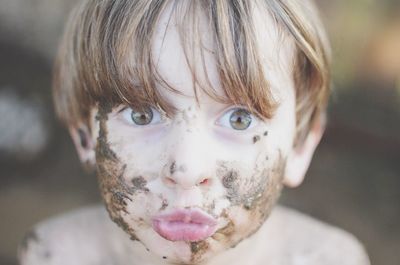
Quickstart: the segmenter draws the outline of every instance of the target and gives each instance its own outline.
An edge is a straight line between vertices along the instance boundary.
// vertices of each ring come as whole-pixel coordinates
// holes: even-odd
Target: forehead
[[[201,86],[207,90],[211,90],[221,97],[227,97],[222,89],[217,57],[217,50],[215,37],[212,33],[210,22],[203,10],[197,9],[196,13],[197,23],[191,24],[181,18],[186,15],[181,11],[185,8],[170,4],[162,13],[156,26],[152,46],[152,52],[156,70],[160,77],[185,97],[199,97],[200,102],[214,101],[201,90],[196,89],[196,86]],[[254,4],[251,12],[254,27],[246,29],[254,31],[254,49],[259,51],[260,61],[270,87],[264,89],[269,89],[275,99],[279,101],[294,94],[292,73],[295,53],[294,43],[280,27],[265,7],[260,8]],[[161,94],[172,103],[181,97],[179,94],[163,89],[159,89]],[[181,5],[190,1],[181,1]],[[194,90],[199,90],[198,96]],[[234,56],[233,53],[227,56]]]

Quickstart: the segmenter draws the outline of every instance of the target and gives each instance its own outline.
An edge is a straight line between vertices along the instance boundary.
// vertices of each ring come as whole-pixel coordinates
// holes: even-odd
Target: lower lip
[[[216,230],[216,224],[211,224],[190,222],[186,222],[178,220],[170,221],[161,219],[153,219],[153,229],[161,236],[166,239],[170,241],[177,241],[196,242],[204,240],[214,234]]]

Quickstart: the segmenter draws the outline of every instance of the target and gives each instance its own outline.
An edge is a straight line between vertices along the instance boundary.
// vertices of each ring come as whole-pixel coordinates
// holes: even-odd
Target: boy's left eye
[[[238,107],[227,111],[223,115],[217,122],[217,124],[226,127],[231,128],[235,130],[243,131],[253,127],[257,124],[258,119],[246,109]]]
[[[137,111],[133,109],[128,107],[128,108],[123,109],[121,114],[125,121],[126,121],[131,124],[133,123],[134,125],[139,126],[143,126],[160,123],[162,120],[160,112],[153,108],[149,107],[148,107],[141,111]]]

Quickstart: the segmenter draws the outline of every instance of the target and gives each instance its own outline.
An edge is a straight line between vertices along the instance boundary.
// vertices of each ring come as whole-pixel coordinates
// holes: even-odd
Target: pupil
[[[146,125],[150,123],[152,121],[153,117],[153,113],[151,109],[149,108],[143,112],[139,112],[132,110],[132,114],[131,114],[133,122],[137,125]]]
[[[243,130],[247,129],[250,125],[252,121],[251,114],[247,111],[243,109],[239,109],[235,111],[234,111],[231,116],[230,118],[230,122],[233,129],[238,130]]]

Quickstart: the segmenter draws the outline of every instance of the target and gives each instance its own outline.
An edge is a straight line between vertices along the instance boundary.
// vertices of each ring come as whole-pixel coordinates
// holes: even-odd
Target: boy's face
[[[293,47],[288,40],[283,41],[278,35],[275,23],[264,14],[258,14],[258,38],[263,56],[262,61],[274,96],[280,104],[273,118],[263,122],[243,107],[226,105],[217,102],[199,90],[199,103],[195,98],[191,71],[187,65],[175,24],[171,22],[167,28],[168,14],[165,14],[158,25],[153,46],[154,57],[157,61],[157,69],[164,79],[185,95],[179,94],[160,88],[161,93],[177,110],[176,114],[167,118],[155,106],[143,112],[137,112],[125,106],[108,107],[101,103],[95,111],[93,139],[96,143],[96,161],[101,191],[110,215],[134,240],[138,240],[151,252],[170,261],[189,263],[201,261],[233,246],[252,235],[264,222],[280,193],[288,155],[292,152],[293,141],[295,134],[295,98],[292,76]],[[210,81],[217,92],[223,95],[219,82],[214,58],[211,52],[213,45],[206,29],[202,32],[205,45],[205,64]]]

